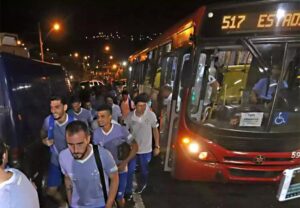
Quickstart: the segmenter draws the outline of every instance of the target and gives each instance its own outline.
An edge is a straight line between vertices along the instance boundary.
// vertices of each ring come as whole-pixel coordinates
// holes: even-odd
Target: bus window
[[[177,57],[165,57],[162,63],[163,78],[162,83],[163,81],[162,85],[168,84],[169,85],[173,88],[174,86],[174,81],[175,83],[177,69],[178,59]]]
[[[205,70],[206,56],[207,58],[206,54],[202,53],[201,52],[197,66],[197,69],[194,83],[192,87],[190,96],[189,101],[189,111],[191,118],[199,122],[200,120],[201,115],[202,111],[202,102],[200,105],[201,100],[200,99],[200,93],[203,80],[204,72]]]
[[[300,45],[289,45],[284,66],[284,71],[282,84],[283,82],[286,86],[286,88],[279,88],[278,91],[275,107],[271,121],[272,126],[270,131],[279,132],[293,132],[297,131],[298,125],[300,121]]]
[[[190,54],[185,54],[183,57],[182,66],[181,64],[181,69],[177,71],[180,73],[179,76],[178,91],[176,106],[175,111],[176,109],[176,113],[179,113],[181,107],[182,95],[183,91],[182,93],[183,88],[182,85],[182,80],[181,78],[183,69],[185,68],[188,63],[190,59]],[[175,73],[174,76],[174,81],[176,76],[176,71],[173,73]]]
[[[286,81],[280,82],[280,76],[283,72],[282,67],[282,60],[284,53],[284,48],[283,44],[258,44],[253,46],[260,53],[252,54],[248,48],[241,46],[220,47],[205,49],[200,55],[196,76],[191,91],[188,108],[189,115],[191,119],[203,125],[225,129],[238,129],[248,131],[266,131],[270,117],[272,108],[277,87],[281,90],[286,90],[288,86]],[[264,67],[262,63],[268,63]]]

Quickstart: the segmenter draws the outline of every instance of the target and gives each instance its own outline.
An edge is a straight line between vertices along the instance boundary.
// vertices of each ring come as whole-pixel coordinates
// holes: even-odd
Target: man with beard
[[[43,144],[49,147],[51,151],[51,157],[49,166],[48,171],[47,190],[47,194],[51,197],[58,203],[60,207],[65,207],[66,203],[59,191],[58,188],[62,183],[62,174],[59,167],[58,156],[60,152],[68,146],[65,139],[65,129],[68,123],[74,120],[74,118],[66,113],[68,107],[66,101],[61,97],[57,96],[53,96],[50,100],[50,104],[51,114],[45,118],[43,126],[41,132],[41,136]]]
[[[100,157],[102,162],[105,180],[108,192],[108,198],[106,203],[105,201],[100,179],[99,173],[96,162],[92,145],[90,143],[90,134],[87,125],[81,121],[74,121],[67,125],[66,130],[66,137],[68,148],[62,151],[59,156],[59,160],[62,172],[63,172],[68,202],[70,207],[93,208],[111,208],[114,202],[116,195],[119,181],[118,174],[118,169],[111,154],[106,150],[104,148],[98,147]],[[108,190],[109,179],[110,181],[110,185]]]

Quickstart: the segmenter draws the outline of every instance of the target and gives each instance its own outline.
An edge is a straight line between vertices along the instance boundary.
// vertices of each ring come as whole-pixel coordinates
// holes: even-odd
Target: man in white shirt
[[[18,170],[13,168],[5,169],[8,161],[8,149],[4,142],[0,141],[0,202],[0,208],[16,208],[20,207],[25,208],[39,208],[39,203],[38,196],[37,192],[34,187],[28,179],[22,172]]]
[[[131,198],[132,191],[133,177],[137,160],[140,164],[141,174],[140,180],[138,184],[138,188],[137,192],[142,193],[147,186],[148,176],[148,163],[150,162],[152,155],[152,136],[153,134],[155,145],[153,151],[153,155],[156,156],[160,153],[159,138],[158,125],[156,115],[147,107],[148,97],[146,94],[139,94],[135,99],[135,103],[136,109],[128,114],[127,118],[125,119],[125,123],[127,127],[135,139],[138,145],[138,151],[135,158],[130,161],[128,167],[128,173],[127,184],[125,194],[128,196],[125,198]]]

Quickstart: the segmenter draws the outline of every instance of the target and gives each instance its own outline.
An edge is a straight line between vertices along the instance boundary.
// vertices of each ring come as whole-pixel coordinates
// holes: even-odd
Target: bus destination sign
[[[237,7],[231,11],[226,9],[222,10],[216,10],[208,11],[204,21],[203,30],[202,34],[205,36],[209,37],[228,35],[251,33],[266,33],[283,34],[296,31],[300,32],[300,8],[291,7],[288,11],[287,7],[278,7],[280,6],[271,9],[264,7],[261,12],[258,6],[256,10],[250,7],[249,9],[243,8],[239,11]]]

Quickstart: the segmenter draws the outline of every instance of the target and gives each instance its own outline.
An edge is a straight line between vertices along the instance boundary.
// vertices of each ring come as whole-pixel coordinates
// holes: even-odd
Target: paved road
[[[212,183],[190,182],[184,182],[171,179],[170,175],[161,171],[162,167],[159,160],[155,159],[151,165],[152,169],[150,177],[150,184],[151,184],[142,196],[143,203],[146,208],[152,208],[156,207],[163,208],[198,208],[202,207],[209,208],[283,208],[300,208],[300,199],[282,203],[276,200],[277,185],[263,184],[226,184]]]
[[[300,199],[294,200],[287,202],[278,202],[276,199],[277,185],[263,184],[224,184],[214,183],[186,182],[173,180],[168,173],[163,172],[161,162],[157,157],[151,163],[151,170],[150,174],[149,185],[146,190],[142,195],[134,195],[134,202],[128,203],[126,208],[204,208],[202,207],[209,208],[300,208]],[[57,207],[49,200],[45,200],[46,204],[45,208],[53,208]]]

